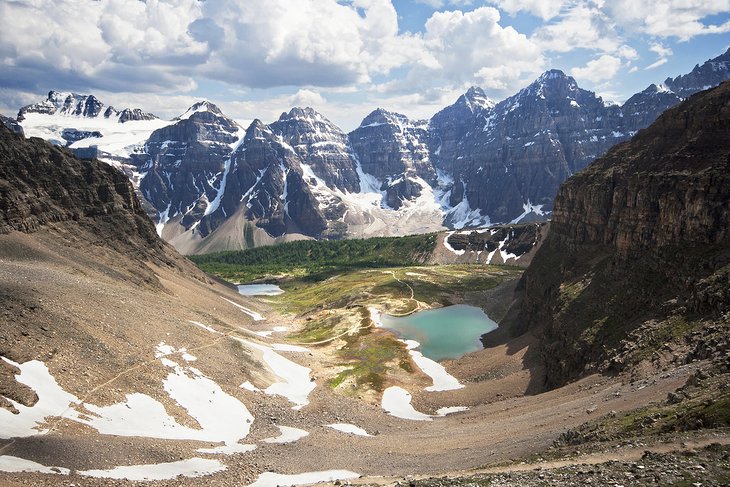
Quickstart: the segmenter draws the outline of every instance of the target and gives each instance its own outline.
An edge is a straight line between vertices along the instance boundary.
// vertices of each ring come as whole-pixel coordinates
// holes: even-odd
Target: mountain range
[[[349,135],[312,108],[293,108],[268,125],[257,119],[245,129],[211,102],[199,102],[173,121],[163,121],[138,109],[118,110],[105,106],[94,97],[50,92],[47,101],[21,108],[17,118],[28,136],[37,135],[74,149],[97,145],[100,158],[125,170],[149,204],[148,213],[157,222],[158,233],[185,254],[250,247],[295,238],[337,238],[382,235],[396,235],[548,219],[560,184],[619,142],[623,142],[654,121],[657,116],[686,97],[730,77],[730,51],[695,68],[689,73],[649,87],[620,105],[606,103],[594,93],[580,88],[572,77],[552,69],[514,95],[496,103],[475,86],[428,120],[414,120],[378,107]]]

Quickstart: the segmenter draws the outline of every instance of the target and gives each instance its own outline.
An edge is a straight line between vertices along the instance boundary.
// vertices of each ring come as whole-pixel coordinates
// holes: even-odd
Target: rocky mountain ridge
[[[594,371],[606,372],[624,369],[655,349],[644,349],[636,337],[641,336],[645,346],[663,346],[671,358],[673,350],[709,322],[719,320],[726,325],[730,308],[730,150],[730,81],[717,88],[695,95],[662,115],[648,128],[640,131],[631,141],[620,144],[562,185],[557,195],[550,231],[518,286],[521,302],[505,325],[518,333],[531,329],[542,335],[542,354],[547,367],[547,385],[552,388]],[[662,343],[651,345],[650,336],[661,337]]]
[[[153,132],[142,146],[136,146],[123,161],[138,179],[141,193],[155,208],[151,215],[162,234],[184,252],[242,248],[283,238],[340,238],[345,236],[392,235],[548,219],[559,185],[611,147],[627,139],[689,93],[730,76],[726,63],[730,50],[685,75],[645,89],[620,106],[608,104],[592,92],[580,88],[573,78],[557,70],[547,71],[529,86],[496,104],[475,86],[429,120],[413,121],[400,114],[377,108],[349,135],[312,109],[295,107],[268,126],[259,121],[248,129],[261,136],[245,137],[243,129],[208,101],[195,104],[183,115]],[[92,97],[66,98],[58,109],[62,96],[57,93],[31,111],[43,111],[47,108],[100,115],[99,101]],[[103,143],[91,133],[74,145]],[[257,148],[244,155],[250,143]],[[288,201],[297,194],[296,204]]]
[[[17,121],[22,123],[30,113],[37,114],[71,116],[90,118],[102,117],[106,119],[115,119],[121,123],[137,120],[153,120],[159,118],[151,113],[144,112],[138,108],[125,108],[120,111],[111,106],[107,106],[92,95],[83,95],[66,92],[58,92],[53,90],[48,93],[46,100],[22,107],[18,112]]]

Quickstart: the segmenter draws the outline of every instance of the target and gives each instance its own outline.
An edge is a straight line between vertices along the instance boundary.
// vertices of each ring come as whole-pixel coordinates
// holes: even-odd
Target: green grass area
[[[266,298],[267,302],[284,315],[292,315],[303,324],[287,337],[292,341],[324,350],[336,367],[325,379],[329,385],[344,394],[358,395],[368,391],[382,391],[390,379],[401,380],[407,375],[417,372],[404,345],[391,333],[371,326],[369,307],[374,307],[383,313],[402,315],[424,308],[462,303],[483,306],[484,292],[521,275],[524,269],[506,266],[466,265],[425,265],[436,245],[436,236],[432,234],[404,237],[338,241],[302,241],[235,252],[224,252],[191,257],[203,270],[233,282],[244,282],[262,278],[275,283],[285,290],[283,294]]]
[[[400,237],[382,237],[334,241],[299,241],[238,251],[230,251],[188,256],[189,258],[205,271],[232,281],[245,282],[274,275],[286,274],[312,280],[323,280],[338,272],[357,269],[420,265],[427,261],[435,248],[437,239],[435,233]]]

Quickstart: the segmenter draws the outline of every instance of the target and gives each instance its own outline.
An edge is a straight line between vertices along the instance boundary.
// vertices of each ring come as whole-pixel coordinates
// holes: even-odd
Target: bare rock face
[[[247,130],[245,136],[230,159],[230,167],[220,205],[217,210],[206,216],[201,222],[201,227],[214,229],[228,216],[235,213],[243,207],[245,217],[275,237],[288,233],[299,233],[310,236],[319,237],[329,224],[320,210],[319,203],[305,181],[299,155],[267,126],[256,119]]]
[[[160,212],[171,218],[180,215],[183,226],[188,229],[203,217],[217,197],[228,159],[233,151],[232,147],[238,140],[238,133],[241,129],[236,122],[222,114],[218,107],[208,102],[202,102],[192,106],[177,123],[157,130],[151,134],[142,151],[131,155],[140,172],[147,173],[140,183],[140,189],[147,200]]]
[[[24,136],[24,131],[21,125],[14,119],[5,116],[0,114],[0,123],[6,127],[13,132],[22,136]]]
[[[364,172],[373,176],[382,182],[380,190],[386,192],[386,204],[393,209],[400,208],[404,200],[413,200],[419,196],[424,182],[428,184],[436,184],[436,171],[430,159],[428,121],[412,121],[402,115],[377,108],[362,121],[361,125],[349,134],[350,142]]]
[[[311,108],[302,108],[294,107],[287,113],[283,113],[278,120],[270,125],[272,132],[276,134],[297,153],[303,164],[310,166],[314,174],[319,178],[324,181],[327,186],[349,192],[359,192],[360,188],[356,165],[356,161],[347,136],[341,129]]]
[[[717,88],[697,94],[660,116],[654,124],[638,133],[631,141],[619,145],[561,186],[556,202],[549,234],[517,288],[523,295],[521,308],[513,323],[519,332],[529,328],[543,331],[543,355],[547,368],[547,386],[557,386],[591,371],[604,371],[623,366],[611,361],[620,347],[627,347],[626,336],[649,321],[693,322],[727,312],[730,307],[727,291],[730,272],[730,81]]]
[[[574,79],[554,69],[545,73],[532,84],[515,95],[482,112],[479,118],[480,123],[464,136],[459,145],[455,162],[440,160],[444,167],[452,166],[454,179],[463,182],[465,188],[463,197],[467,199],[470,207],[478,209],[493,221],[508,222],[521,215],[525,204],[541,205],[544,211],[552,210],[552,200],[560,183],[579,170],[618,141],[628,138],[631,134],[615,131],[620,115],[619,107],[607,106],[593,93],[579,88]]]
[[[128,179],[120,172],[108,165],[95,160],[82,160],[39,139],[25,139],[0,124],[0,225],[0,234],[15,231],[31,233],[45,226],[69,222],[83,226],[110,247],[144,257],[163,256],[164,242],[157,238],[154,227],[143,210]]]
[[[730,47],[725,53],[700,65],[696,65],[690,73],[673,78],[668,78],[663,82],[666,86],[680,97],[684,98],[688,97],[697,92],[708,89],[717,85],[730,78]]]

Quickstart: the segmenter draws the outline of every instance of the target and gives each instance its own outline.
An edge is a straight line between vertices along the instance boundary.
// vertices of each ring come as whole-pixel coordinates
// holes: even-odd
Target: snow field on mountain
[[[135,120],[121,123],[113,119],[107,119],[100,117],[93,118],[78,116],[50,115],[35,113],[27,113],[21,124],[27,137],[39,137],[57,144],[65,146],[67,141],[60,135],[65,128],[73,128],[83,131],[98,131],[102,133],[102,138],[88,138],[77,141],[71,144],[70,148],[79,148],[97,146],[100,151],[108,153],[114,156],[128,158],[133,151],[135,147],[143,146],[152,133],[158,129],[172,124],[175,121],[157,120]]]

